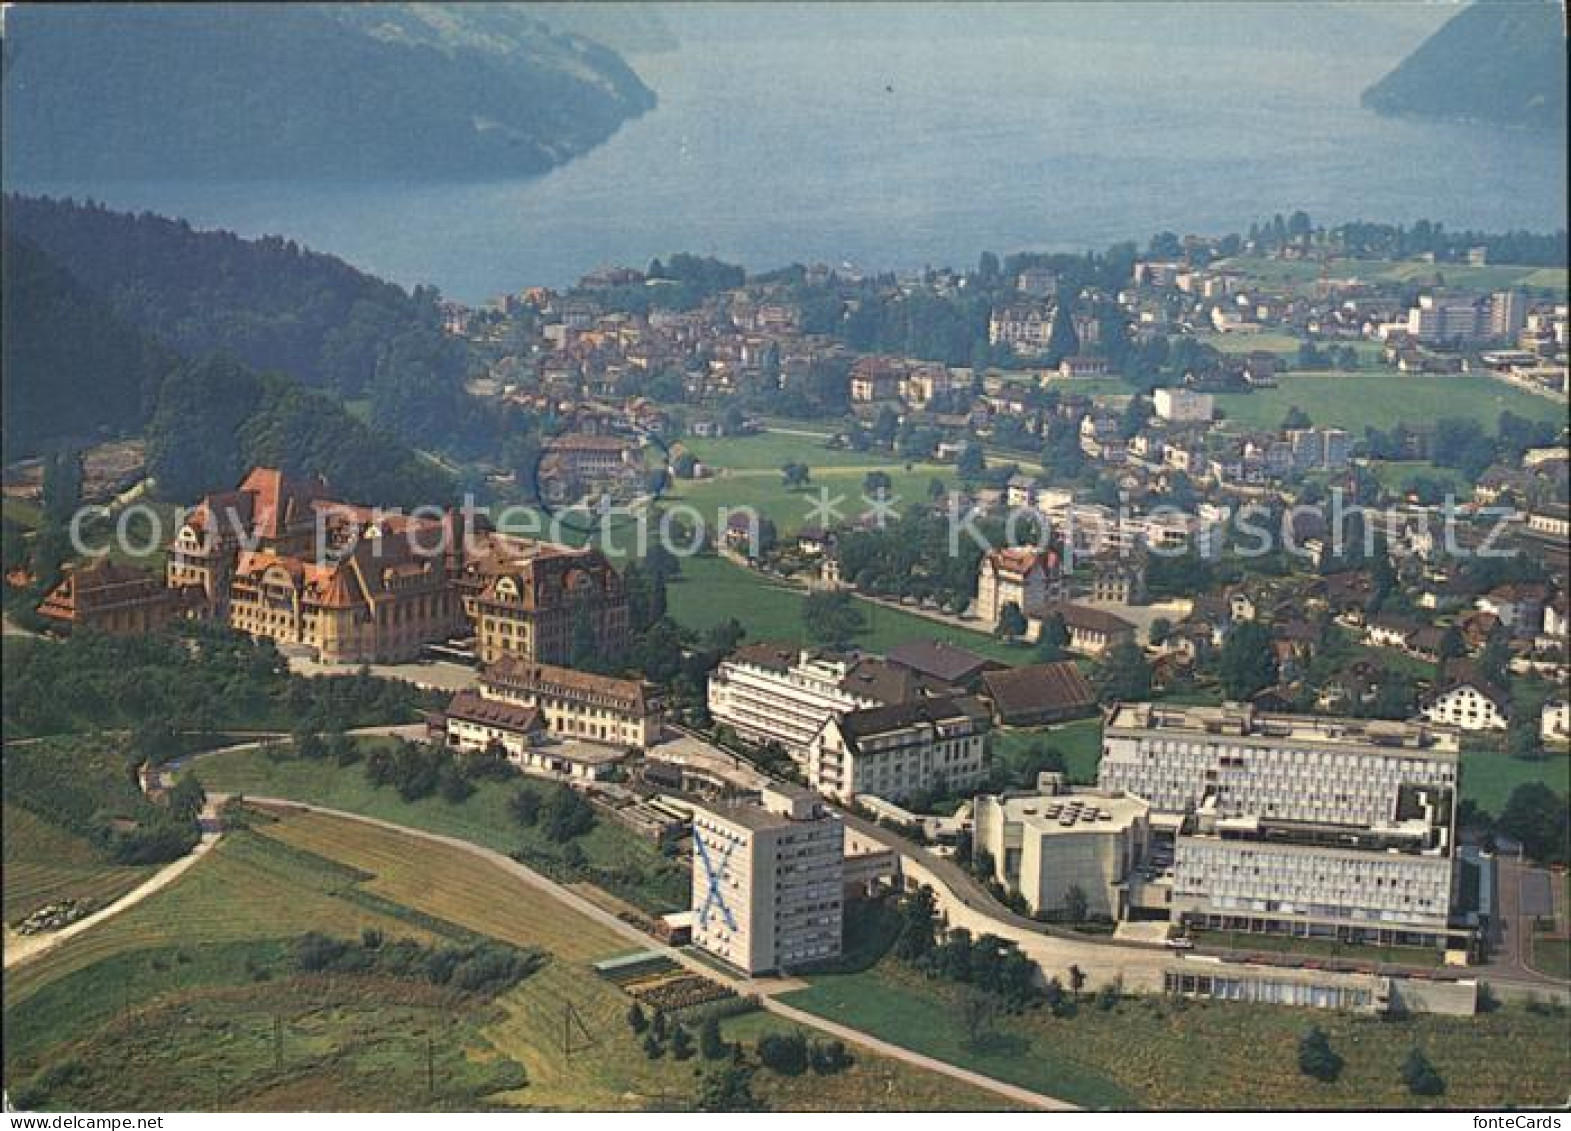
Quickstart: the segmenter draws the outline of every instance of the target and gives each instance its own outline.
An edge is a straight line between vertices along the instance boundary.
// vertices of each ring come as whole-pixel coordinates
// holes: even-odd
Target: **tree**
[[[1264,625],[1253,621],[1246,621],[1236,625],[1230,630],[1224,643],[1219,661],[1219,673],[1225,694],[1230,700],[1245,700],[1277,679],[1276,667],[1271,651],[1270,633]]]
[[[1066,656],[1070,639],[1070,635],[1062,613],[1053,612],[1043,619],[1036,646],[1036,658],[1041,662],[1054,662],[1062,660]]]
[[[1297,405],[1292,405],[1285,415],[1280,427],[1280,431],[1307,429],[1312,427],[1312,421],[1308,414]]]
[[[980,445],[969,441],[961,449],[956,460],[956,472],[964,480],[970,481],[979,478],[986,469],[984,453]]]
[[[1065,358],[1078,354],[1080,346],[1079,337],[1075,327],[1069,302],[1061,299],[1055,310],[1044,362],[1049,366],[1055,366]]]
[[[674,1026],[671,1035],[671,1051],[675,1060],[684,1061],[692,1057],[695,1051],[692,1038],[687,1029],[679,1023]]]
[[[817,592],[809,594],[803,602],[802,611],[804,623],[811,635],[819,642],[837,648],[846,648],[865,625],[865,617],[849,592]]]
[[[1301,1073],[1324,1082],[1331,1082],[1337,1079],[1344,1065],[1344,1059],[1333,1050],[1326,1034],[1317,1026],[1311,1026],[1301,1037],[1298,1047],[1298,1065]]]
[[[634,1002],[629,1008],[627,1015],[627,1021],[630,1028],[635,1034],[642,1034],[648,1027],[648,1020],[640,1003]]]
[[[809,484],[811,472],[809,467],[803,463],[794,461],[784,464],[781,469],[782,479],[785,486],[792,489],[804,487]]]
[[[1156,617],[1151,622],[1148,631],[1148,639],[1153,646],[1160,646],[1166,643],[1171,636],[1173,627],[1171,621],[1165,617]]]
[[[1538,720],[1524,713],[1520,713],[1510,723],[1507,739],[1507,750],[1511,757],[1527,760],[1538,760],[1543,758],[1544,752]]]
[[[760,1039],[757,1046],[758,1055],[761,1063],[781,1076],[801,1076],[808,1069],[808,1047],[806,1037],[799,1032],[788,1033],[769,1033]]]
[[[968,1046],[974,1049],[984,1046],[994,1033],[999,1007],[998,996],[978,990],[971,990],[964,995],[960,1004],[961,1011],[960,1018]]]
[[[1100,674],[1100,693],[1104,699],[1133,700],[1142,700],[1150,697],[1152,676],[1151,667],[1140,647],[1128,639],[1114,647],[1107,656]]]
[[[867,473],[863,481],[862,488],[865,496],[872,499],[889,496],[892,491],[892,481],[887,472],[875,470]]]
[[[752,1071],[741,1065],[731,1064],[706,1074],[695,1102],[695,1109],[702,1112],[744,1112],[761,1110],[762,1106],[753,1095],[750,1088]]]
[[[822,1076],[833,1075],[849,1067],[852,1063],[852,1059],[843,1042],[837,1039],[831,1039],[826,1041],[816,1041],[812,1043],[810,1051],[810,1063],[814,1073]]]
[[[1077,884],[1072,884],[1066,890],[1064,896],[1064,909],[1067,919],[1074,924],[1080,924],[1086,921],[1088,913],[1088,897],[1083,888]]]
[[[1498,624],[1495,629],[1491,632],[1478,660],[1478,670],[1481,677],[1498,687],[1505,687],[1509,685],[1510,640],[1508,631]]]
[[[586,833],[595,826],[595,818],[593,808],[581,794],[569,787],[558,785],[550,794],[540,809],[540,824],[547,837],[556,842],[561,843]]]
[[[1564,800],[1543,782],[1524,782],[1513,790],[1497,821],[1498,832],[1520,842],[1527,856],[1544,863],[1564,862],[1568,857],[1568,835],[1571,831],[1571,813]]]
[[[665,1048],[663,1043],[652,1031],[645,1034],[642,1044],[643,1050],[647,1058],[651,1060],[660,1059],[664,1054]]]
[[[995,635],[1002,639],[1017,639],[1025,635],[1028,630],[1028,623],[1018,603],[1012,601],[1007,603],[1000,609]]]
[[[1402,1078],[1411,1094],[1422,1096],[1437,1096],[1445,1091],[1446,1083],[1434,1066],[1417,1046],[1411,1049],[1404,1062],[1402,1070]]]
[[[657,1008],[654,1013],[650,1029],[651,1034],[658,1040],[665,1040],[669,1031],[669,1025],[667,1016],[663,1010]]]
[[[537,824],[542,806],[539,795],[532,787],[522,786],[515,792],[509,803],[509,808],[513,816],[520,824],[531,827]]]
[[[699,1041],[700,1052],[704,1059],[714,1061],[724,1059],[729,1053],[729,1044],[723,1039],[719,1019],[712,1014],[705,1018],[700,1030]]]

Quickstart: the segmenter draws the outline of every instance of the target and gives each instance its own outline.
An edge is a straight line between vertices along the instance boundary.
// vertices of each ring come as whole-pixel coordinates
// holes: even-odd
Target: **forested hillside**
[[[3,277],[0,281],[4,325],[3,344],[3,443],[9,458],[34,455],[49,441],[117,436],[137,429],[151,415],[161,380],[179,361],[174,354],[119,317],[66,270],[30,243],[6,234],[3,244]]]
[[[1562,5],[1544,0],[1481,0],[1459,13],[1380,81],[1364,92],[1363,104],[1382,113],[1474,120],[1526,127],[1564,130],[1567,120],[1565,23]]]
[[[541,173],[591,148],[654,103],[654,96],[614,51],[594,41],[552,31],[521,4],[257,4],[11,5],[4,28],[4,119],[8,163],[31,179],[146,178],[409,178],[445,180]]]
[[[224,350],[257,369],[278,370],[347,399],[367,398],[377,426],[425,444],[461,443],[475,425],[462,385],[468,363],[465,345],[441,333],[435,292],[417,288],[413,294],[359,271],[336,257],[315,253],[281,238],[242,239],[229,232],[196,231],[184,222],[151,215],[114,212],[97,205],[11,195],[5,199],[5,230],[34,244],[67,271],[116,318],[138,328],[189,359]],[[16,370],[30,397],[37,378],[27,370]],[[97,419],[95,406],[78,406],[77,410]]]
[[[161,497],[186,503],[206,492],[235,485],[252,465],[278,466],[297,474],[325,475],[338,497],[370,504],[403,506],[440,505],[450,501],[454,486],[445,471],[355,419],[332,397],[308,390],[280,374],[260,374],[232,358],[220,355],[181,366],[163,383],[156,410],[146,430],[149,471],[157,480]]]

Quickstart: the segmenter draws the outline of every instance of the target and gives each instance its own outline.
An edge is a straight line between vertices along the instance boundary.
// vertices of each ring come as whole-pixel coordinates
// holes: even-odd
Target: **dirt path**
[[[823,1031],[892,1059],[956,1079],[1018,1103],[1043,1110],[1077,1110],[1070,1103],[932,1058],[779,1002],[772,995],[803,988],[805,984],[789,978],[751,979],[728,976],[685,952],[660,943],[584,897],[502,853],[462,839],[434,833],[359,814],[296,801],[247,794],[247,803],[280,810],[311,812],[365,824],[461,850],[490,863],[644,949],[657,952],[692,971],[723,984],[740,995],[757,995],[766,1010],[802,1025]]]
[[[57,931],[31,935],[19,935],[7,928],[4,949],[4,970],[12,970],[45,954],[72,938],[119,914],[171,884],[208,852],[221,837],[220,832],[205,832],[189,854],[164,866],[142,883],[107,906]]]

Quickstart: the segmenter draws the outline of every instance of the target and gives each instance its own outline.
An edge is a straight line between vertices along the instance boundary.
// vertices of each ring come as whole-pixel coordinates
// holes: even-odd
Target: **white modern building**
[[[980,785],[985,771],[985,736],[989,726],[989,711],[980,701],[968,696],[924,698],[891,706],[861,709],[830,718],[810,746],[807,767],[808,782],[816,791],[849,804],[860,794],[871,794],[897,803],[929,789],[963,792]]]
[[[954,693],[954,687],[878,657],[804,649],[786,644],[763,642],[740,648],[719,664],[708,680],[707,700],[712,719],[728,726],[743,740],[754,744],[777,743],[798,763],[805,763],[808,749],[826,721],[843,712],[899,703],[926,696]]]
[[[1172,915],[1196,927],[1335,937],[1348,940],[1463,947],[1469,932],[1451,925],[1456,872],[1454,809],[1459,783],[1460,744],[1455,730],[1426,724],[1264,713],[1245,705],[1194,707],[1138,703],[1115,706],[1105,726],[1099,786],[1141,797],[1152,805],[1152,827],[1172,836]]]
[[[692,942],[727,964],[750,975],[789,970],[836,957],[841,953],[843,932],[844,830],[841,820],[812,795],[792,786],[767,787],[758,800],[696,806],[693,814]]]
[[[1009,793],[977,796],[973,811],[973,851],[988,854],[994,878],[1008,890],[1020,892],[1032,913],[1064,911],[1070,890],[1078,887],[1085,897],[1088,916],[1122,919],[1127,911],[1127,890],[1131,875],[1144,858],[1149,831],[1149,806],[1141,799],[1103,791],[1081,790],[1070,792]]]
[[[1545,743],[1561,746],[1571,743],[1571,702],[1564,698],[1549,699],[1542,705],[1540,717],[1540,737]]]
[[[1213,394],[1196,392],[1186,388],[1159,388],[1154,391],[1153,397],[1156,414],[1161,419],[1176,423],[1191,423],[1208,422],[1213,419],[1215,408]]]

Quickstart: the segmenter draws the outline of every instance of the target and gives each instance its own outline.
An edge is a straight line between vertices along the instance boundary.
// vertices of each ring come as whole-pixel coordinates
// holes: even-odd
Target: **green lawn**
[[[1006,762],[1041,744],[1057,749],[1064,757],[1072,782],[1079,784],[1095,784],[1101,749],[1102,720],[1097,716],[1045,727],[1029,728],[999,728],[990,733],[989,742],[993,756]],[[1026,787],[1035,783],[1021,783]]]
[[[1472,485],[1461,471],[1453,468],[1441,467],[1427,461],[1372,461],[1368,466],[1382,486],[1392,491],[1400,491],[1409,480],[1417,478],[1435,480],[1447,485],[1448,490],[1460,496],[1470,495]]]
[[[1571,797],[1571,756],[1564,752],[1549,753],[1545,758],[1532,761],[1514,758],[1502,752],[1490,750],[1464,750],[1462,757],[1462,798],[1473,800],[1482,810],[1498,816],[1516,786],[1529,782],[1544,782],[1562,797]]]
[[[1227,426],[1234,429],[1277,429],[1290,408],[1299,406],[1318,427],[1341,427],[1361,438],[1366,427],[1389,429],[1401,421],[1410,424],[1431,423],[1443,417],[1471,418],[1493,433],[1500,413],[1507,410],[1532,420],[1563,421],[1565,407],[1479,374],[1422,375],[1383,371],[1350,373],[1307,372],[1282,374],[1277,387],[1217,395],[1218,410],[1226,415]]]
[[[749,641],[776,640],[808,644],[812,642],[800,617],[804,594],[716,556],[683,559],[681,577],[668,587],[668,606],[671,616],[683,626],[703,630],[733,617],[746,627]],[[1030,661],[1030,651],[983,634],[861,600],[867,623],[855,645],[877,653],[916,638],[943,640],[1012,665]]]
[[[574,839],[586,862],[582,869],[571,867],[564,858],[564,846],[550,841],[538,827],[526,827],[514,819],[507,805],[521,782],[479,781],[475,793],[458,805],[433,795],[413,802],[403,800],[393,787],[376,788],[366,779],[363,765],[339,766],[335,762],[292,759],[274,762],[258,750],[240,750],[198,759],[190,768],[209,791],[286,798],[361,814],[428,831],[463,838],[507,854],[524,849],[532,866],[565,879],[591,879],[655,914],[681,909],[688,905],[690,881],[685,867],[664,857],[654,846],[603,816],[589,833]]]
[[[1074,1017],[1056,1018],[1043,1008],[997,1021],[981,1049],[969,1044],[962,1020],[963,989],[927,979],[888,959],[864,973],[814,977],[810,987],[781,999],[818,1015],[855,1024],[895,1043],[1090,1107],[1275,1109],[1440,1106],[1468,1108],[1562,1103],[1571,1066],[1571,1048],[1564,1040],[1565,1018],[1509,1008],[1473,1017],[1417,1016],[1393,1019],[1316,1010],[1150,999],[1125,999],[1111,1012],[1083,1003]],[[1323,1084],[1298,1074],[1296,1043],[1311,1023],[1324,1029],[1347,1065],[1336,1083]],[[1420,1045],[1448,1084],[1444,1095],[1429,1100],[1410,1095],[1401,1081],[1400,1066],[1412,1046]]]
[[[665,504],[679,503],[696,508],[709,530],[723,530],[726,512],[748,508],[773,521],[781,535],[789,535],[807,525],[824,525],[823,517],[815,512],[824,505],[831,508],[841,521],[852,521],[869,512],[871,496],[864,497],[864,479],[870,470],[880,470],[890,478],[888,503],[902,511],[910,503],[928,500],[930,484],[936,479],[949,485],[954,469],[945,465],[916,463],[908,471],[905,464],[886,459],[883,463],[836,466],[814,466],[809,452],[800,456],[812,469],[810,485],[796,489],[786,488],[777,468],[724,470],[710,479],[674,482],[664,497]]]
[[[1567,287],[1566,269],[1504,264],[1477,266],[1460,263],[1427,263],[1414,260],[1395,261],[1336,258],[1325,271],[1332,279],[1355,277],[1373,281],[1431,283],[1442,277],[1447,285],[1488,290],[1517,287],[1565,292]],[[1248,278],[1269,285],[1311,285],[1320,278],[1323,269],[1320,260],[1284,260],[1249,256],[1220,261],[1214,266],[1241,271]]]

